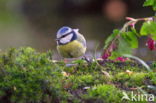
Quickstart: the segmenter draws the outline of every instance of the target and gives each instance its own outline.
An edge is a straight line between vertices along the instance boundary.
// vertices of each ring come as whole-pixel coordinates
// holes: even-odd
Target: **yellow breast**
[[[76,40],[73,41],[67,44],[63,45],[58,45],[57,48],[58,52],[59,50],[60,55],[64,57],[65,58],[76,58],[84,55],[86,50],[86,46],[85,48],[84,45]]]

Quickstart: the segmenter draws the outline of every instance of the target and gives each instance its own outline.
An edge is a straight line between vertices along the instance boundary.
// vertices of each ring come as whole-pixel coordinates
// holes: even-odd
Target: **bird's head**
[[[57,33],[56,38],[56,40],[59,45],[63,45],[68,43],[72,41],[77,39],[77,37],[78,29],[73,29],[69,27],[63,26],[65,27],[60,28]]]

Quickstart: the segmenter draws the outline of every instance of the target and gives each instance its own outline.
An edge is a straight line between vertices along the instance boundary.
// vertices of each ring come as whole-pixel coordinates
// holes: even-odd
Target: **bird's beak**
[[[59,39],[61,38],[58,38],[54,40],[58,41],[61,40]]]

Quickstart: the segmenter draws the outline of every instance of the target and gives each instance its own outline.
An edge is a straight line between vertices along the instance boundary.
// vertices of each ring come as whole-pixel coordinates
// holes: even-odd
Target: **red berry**
[[[146,45],[147,45],[150,50],[154,50],[156,47],[155,46],[156,42],[151,38],[148,38]]]

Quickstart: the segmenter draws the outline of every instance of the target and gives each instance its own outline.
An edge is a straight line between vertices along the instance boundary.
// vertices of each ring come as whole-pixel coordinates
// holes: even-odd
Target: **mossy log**
[[[122,100],[123,92],[130,96],[132,91],[136,94],[141,93],[152,94],[156,97],[156,63],[152,62],[150,65],[152,72],[147,71],[144,67],[137,63],[133,62],[126,62],[122,63],[120,62],[98,61],[94,61],[87,63],[83,60],[76,60],[71,63],[75,64],[71,66],[67,66],[63,61],[55,62],[52,58],[52,53],[53,52],[49,51],[45,53],[40,53],[29,47],[25,48],[11,49],[3,53],[2,51],[0,54],[0,102],[3,103],[149,103],[146,99],[140,102],[128,100]]]

